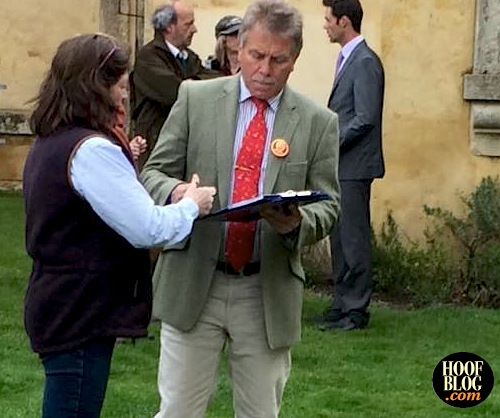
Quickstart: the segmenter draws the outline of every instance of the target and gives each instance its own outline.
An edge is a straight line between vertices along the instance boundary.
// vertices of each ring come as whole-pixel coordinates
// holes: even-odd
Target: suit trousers
[[[343,314],[349,316],[355,323],[363,326],[367,324],[369,315],[367,311],[372,291],[372,282],[371,267],[372,261],[370,201],[372,179],[358,180],[340,181],[341,195],[341,209],[339,221],[330,234],[333,268],[334,296],[332,304],[333,309],[339,311]]]
[[[233,276],[217,271],[210,292],[209,297],[200,318],[193,329],[188,332],[182,332],[163,322],[161,328],[161,347],[159,365],[158,384],[161,401],[160,410],[154,418],[204,418],[208,404],[217,384],[217,376],[220,357],[226,347],[228,370],[232,385],[235,418],[274,418],[278,416],[285,385],[289,376],[291,365],[290,349],[286,348],[274,350],[270,349],[267,341],[260,280],[259,274],[244,277]]]

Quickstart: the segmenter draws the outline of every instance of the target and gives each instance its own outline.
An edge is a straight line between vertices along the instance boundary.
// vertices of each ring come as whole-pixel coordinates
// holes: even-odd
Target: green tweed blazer
[[[289,347],[300,340],[304,273],[300,258],[300,248],[310,245],[327,236],[337,220],[340,206],[340,195],[338,179],[338,119],[335,113],[297,93],[287,86],[284,90],[278,108],[272,132],[272,139],[281,138],[288,142],[290,150],[287,156],[279,158],[269,152],[263,187],[264,193],[275,193],[290,190],[319,189],[329,194],[333,199],[306,205],[300,208],[303,217],[298,237],[292,241],[276,232],[267,222],[261,221],[259,237],[263,302],[268,343],[271,348]],[[235,137],[240,86],[240,75],[211,80],[181,83],[178,99],[160,132],[157,144],[143,170],[141,176],[147,190],[158,204],[164,204],[174,187],[181,181],[189,181],[193,173],[199,174],[202,184],[217,186],[217,193],[213,211],[228,205],[233,164],[233,145]],[[153,279],[154,299],[152,315],[182,331],[189,331],[196,323],[206,302],[224,237],[224,228],[219,222],[197,221],[189,238],[177,245],[165,248],[158,260]]]

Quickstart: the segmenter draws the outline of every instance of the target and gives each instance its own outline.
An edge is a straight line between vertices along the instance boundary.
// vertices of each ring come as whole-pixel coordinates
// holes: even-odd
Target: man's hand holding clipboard
[[[201,218],[200,221],[242,222],[248,222],[263,218],[269,221],[272,225],[276,227],[273,222],[280,224],[276,229],[281,228],[287,229],[290,227],[284,225],[283,222],[288,225],[289,221],[296,226],[300,223],[300,213],[297,206],[316,202],[319,201],[332,199],[328,194],[318,191],[296,191],[290,190],[282,193],[270,194],[266,194],[234,204]],[[282,220],[286,217],[286,221]]]

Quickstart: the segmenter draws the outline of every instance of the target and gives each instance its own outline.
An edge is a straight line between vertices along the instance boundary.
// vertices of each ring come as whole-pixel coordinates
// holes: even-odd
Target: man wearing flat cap
[[[227,15],[220,19],[215,28],[216,45],[214,55],[209,56],[205,65],[208,69],[218,71],[223,75],[231,75],[235,74],[239,71],[238,52],[238,34],[242,21],[240,17],[232,15]]]

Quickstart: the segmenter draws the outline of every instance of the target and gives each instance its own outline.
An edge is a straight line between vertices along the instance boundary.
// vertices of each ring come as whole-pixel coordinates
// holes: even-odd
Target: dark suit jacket
[[[273,127],[272,138],[282,138],[290,144],[290,153],[282,158],[270,154],[266,168],[263,189],[263,193],[274,193],[289,190],[315,189],[324,191],[332,196],[332,200],[314,203],[299,208],[303,216],[297,241],[291,243],[263,221],[259,230],[259,238],[261,269],[260,276],[268,341],[271,348],[288,347],[300,339],[303,283],[305,279],[300,257],[300,249],[327,236],[338,216],[340,197],[337,175],[338,147],[338,124],[336,115],[286,87],[281,98]],[[163,204],[180,180],[189,180],[193,173],[198,173],[203,185],[214,185],[218,188],[213,210],[224,207],[228,204],[233,166],[233,150],[240,90],[239,75],[215,80],[183,83],[179,91],[179,97],[160,133],[157,145],[141,174],[145,186],[156,202]],[[168,248],[159,257],[154,276],[154,316],[182,331],[188,331],[195,325],[206,303],[224,235],[224,227],[218,222],[203,221],[195,223],[192,235],[184,242]]]
[[[199,79],[220,76],[217,72],[211,71],[204,68],[200,59],[192,50],[188,49],[188,59],[183,69],[178,60],[173,56],[161,35],[157,35],[153,40],[141,48],[137,56],[134,69],[131,75],[131,118],[134,123],[134,133],[145,137],[148,142],[148,150],[146,156],[150,153],[157,139],[159,132],[171,109],[177,97],[178,90],[181,82],[186,79]]]
[[[384,71],[380,59],[371,48],[363,40],[354,50],[343,66],[334,83],[328,104],[329,108],[338,114],[340,131],[339,180],[353,180],[370,179],[383,177],[385,171],[382,147],[382,118],[384,87]]]

